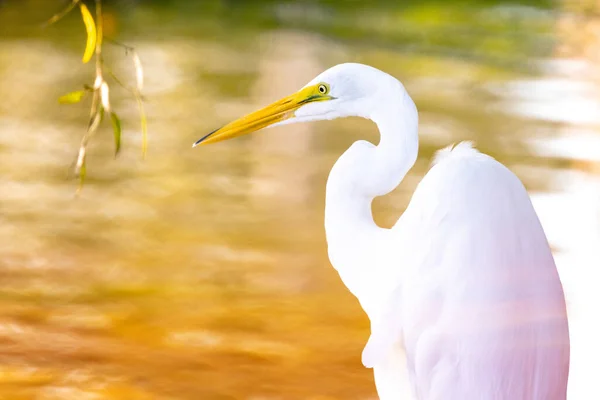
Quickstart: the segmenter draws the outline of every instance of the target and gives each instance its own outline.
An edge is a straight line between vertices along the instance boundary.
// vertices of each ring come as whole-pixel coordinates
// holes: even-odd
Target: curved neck
[[[414,104],[408,95],[403,96],[381,108],[369,117],[376,123],[380,133],[380,142],[377,147],[364,142],[356,142],[336,163],[327,182],[325,216],[325,225],[330,261],[338,271],[346,286],[361,300],[359,291],[364,288],[368,280],[374,278],[373,269],[378,247],[386,242],[389,230],[378,227],[373,219],[371,205],[374,198],[391,192],[401,181],[416,161],[418,150],[418,115]],[[361,154],[367,153],[368,157],[358,159],[371,165],[357,165],[356,158],[350,157],[344,160],[347,153],[352,153],[354,146],[358,146]]]
[[[374,198],[388,193],[398,186],[406,174],[412,167],[416,160],[418,152],[418,115],[414,104],[408,95],[394,103],[381,108],[370,117],[377,126],[380,133],[380,144],[367,150],[370,154],[368,166],[355,165],[348,169],[348,164],[342,165],[341,161],[346,154],[342,155],[332,170],[327,183],[326,194],[325,223],[328,242],[335,242],[335,232],[350,229],[377,227],[372,216],[371,203]],[[357,142],[352,146],[359,145],[366,146],[366,142]],[[360,189],[376,187],[377,191]],[[350,179],[354,184],[348,185]],[[349,178],[348,174],[356,174]]]

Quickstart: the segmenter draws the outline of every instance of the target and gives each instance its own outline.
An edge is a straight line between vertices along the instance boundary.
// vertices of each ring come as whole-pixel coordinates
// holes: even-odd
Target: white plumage
[[[371,335],[363,352],[363,364],[373,368],[380,400],[565,400],[569,367],[569,334],[563,290],[546,237],[524,187],[516,176],[496,160],[479,152],[467,141],[439,151],[431,169],[419,184],[408,207],[392,229],[379,228],[372,219],[371,204],[374,197],[387,194],[397,186],[416,161],[418,150],[418,114],[415,105],[400,82],[391,76],[371,67],[358,64],[342,64],[325,71],[299,92],[300,98],[287,98],[267,108],[216,131],[214,141],[252,131],[268,125],[353,116],[368,118],[377,124],[381,138],[377,146],[365,141],[355,142],[336,162],[327,181],[325,219],[329,258],[344,283],[357,298],[371,321]],[[299,106],[290,109],[295,100]]]
[[[364,360],[375,367],[375,374],[390,375],[385,366],[389,354],[400,355],[393,346],[401,343],[405,346],[414,393],[418,399],[565,399],[569,360],[569,339],[563,291],[546,238],[525,189],[515,175],[499,163],[466,145],[459,145],[439,159],[417,188],[409,206],[390,234],[399,237],[406,255],[405,271],[390,302],[381,309],[387,310],[386,318],[375,323]],[[387,381],[378,380],[381,399],[400,399],[392,389],[387,394]]]

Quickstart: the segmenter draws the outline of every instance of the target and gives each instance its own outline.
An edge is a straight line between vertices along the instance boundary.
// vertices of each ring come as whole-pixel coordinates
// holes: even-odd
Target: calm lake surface
[[[419,2],[392,5],[379,1],[358,7],[357,2],[264,2],[251,5],[237,1],[112,1],[105,8],[105,35],[135,47],[146,70],[144,94],[149,133],[148,154],[143,160],[137,104],[128,92],[113,83],[110,98],[123,123],[123,145],[115,160],[111,124],[106,120],[90,144],[85,187],[76,198],[77,182],[70,173],[89,114],[90,100],[74,105],[58,105],[57,97],[93,82],[93,64],[81,64],[86,32],[77,10],[56,24],[42,30],[39,25],[65,5],[59,1],[0,1],[0,399],[191,399],[214,400],[375,399],[372,371],[363,368],[359,357],[369,334],[369,323],[356,300],[349,294],[328,262],[323,227],[324,190],[328,172],[339,155],[357,139],[378,140],[376,128],[368,121],[349,119],[275,128],[237,140],[191,150],[191,144],[204,134],[230,120],[295,91],[327,67],[350,61],[371,64],[401,79],[419,107],[421,143],[419,161],[395,192],[374,202],[374,214],[380,226],[391,226],[403,211],[436,150],[460,140],[470,140],[513,170],[527,187],[550,240],[567,296],[572,332],[572,360],[569,400],[600,398],[597,363],[600,356],[599,292],[600,269],[600,21],[569,1],[553,7],[539,1],[523,7],[495,1],[479,5]],[[136,82],[131,61],[122,48],[105,43],[105,61],[126,83]]]

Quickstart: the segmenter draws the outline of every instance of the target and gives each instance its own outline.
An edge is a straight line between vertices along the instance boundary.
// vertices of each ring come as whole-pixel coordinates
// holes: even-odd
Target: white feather
[[[418,112],[411,98],[398,80],[374,68],[358,64],[342,64],[327,70],[308,84],[327,83],[331,100],[310,102],[299,108],[287,123],[356,116],[372,119],[379,129],[381,138],[377,146],[365,141],[357,141],[342,155],[331,170],[326,189],[325,226],[330,261],[347,287],[356,297],[371,320],[371,335],[363,352],[363,364],[373,368],[377,390],[381,400],[417,399],[422,400],[565,400],[570,356],[568,325],[563,291],[547,240],[525,189],[517,177],[494,159],[477,151],[470,142],[462,142],[436,153],[431,169],[418,186],[407,209],[392,229],[381,229],[373,221],[371,205],[374,198],[388,193],[398,186],[418,156]]]
[[[378,147],[363,141],[355,142],[335,164],[327,181],[325,223],[330,260],[349,290],[356,296],[371,321],[371,335],[363,352],[363,364],[374,368],[376,386],[381,400],[407,399],[408,393],[421,400],[565,400],[569,363],[569,337],[564,294],[547,240],[525,189],[517,177],[496,160],[476,150],[471,142],[462,142],[437,152],[430,171],[419,184],[407,209],[392,229],[381,229],[372,221],[371,204],[374,197],[386,194],[395,188],[415,162],[418,150],[418,116],[416,108],[403,86],[394,78],[373,68],[356,64],[346,64],[329,69],[310,83],[327,82],[336,101],[314,103],[297,111],[299,121],[352,115],[369,118],[377,124],[381,137]]]

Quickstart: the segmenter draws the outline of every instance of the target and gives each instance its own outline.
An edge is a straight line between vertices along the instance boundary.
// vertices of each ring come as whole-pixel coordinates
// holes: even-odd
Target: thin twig
[[[126,50],[126,54],[130,51],[135,51],[135,48],[133,47],[117,41],[113,39],[109,38],[105,38],[105,39],[107,42],[116,46],[122,47]]]
[[[70,4],[67,6],[60,12],[56,14],[52,17],[46,22],[41,26],[44,27],[44,28],[56,22],[62,18],[70,12],[80,1],[81,0],[72,0]]]
[[[140,59],[138,54],[134,47],[121,43],[112,39],[107,38],[106,40],[112,44],[124,48],[127,56],[131,52],[136,74],[136,79],[137,83],[136,88],[132,89],[120,81],[113,72],[109,70],[109,73],[114,80],[121,86],[130,92],[134,95],[137,103],[140,116],[142,135],[142,157],[145,158],[147,151],[147,120],[143,103],[143,98],[141,92],[143,85],[143,78],[144,74]]]
[[[106,72],[112,79],[135,97],[140,114],[142,135],[142,150],[144,158],[147,150],[147,120],[141,93],[143,89],[144,73],[140,59],[134,47],[129,46],[103,36],[102,0],[95,0],[95,17],[91,16],[82,0],[73,0],[59,13],[54,16],[45,24],[49,25],[56,22],[62,18],[78,5],[81,7],[83,19],[88,33],[88,41],[83,59],[84,63],[90,60],[95,55],[95,79],[93,87],[84,84],[84,89],[92,93],[92,101],[87,129],[81,140],[79,150],[70,170],[80,178],[76,196],[80,193],[85,179],[86,169],[87,147],[92,137],[96,134],[101,123],[105,112],[110,114],[111,119],[115,133],[116,153],[119,152],[121,132],[120,120],[112,110],[109,101],[109,91],[108,82],[103,78]],[[130,87],[122,81],[104,64],[102,48],[103,40],[125,49],[126,55],[131,55],[136,74],[136,86]],[[93,53],[90,49],[95,45]],[[95,43],[89,39],[95,39]]]
[[[83,183],[83,176],[85,175],[86,151],[88,142],[96,132],[101,122],[103,111],[101,95],[101,87],[104,82],[103,78],[102,63],[102,48],[103,30],[101,0],[95,0],[96,28],[97,33],[95,54],[96,77],[93,89],[94,91],[90,116],[87,132],[83,137],[80,146],[76,163],[75,170],[76,174],[81,177],[77,193],[81,191]]]
[[[135,96],[139,93],[134,89],[128,86],[119,79],[116,75],[110,68],[106,67],[108,75],[120,86]]]
[[[96,77],[102,77],[102,53],[103,31],[103,20],[102,13],[101,0],[95,0],[96,8],[96,25],[97,33],[96,56]]]

